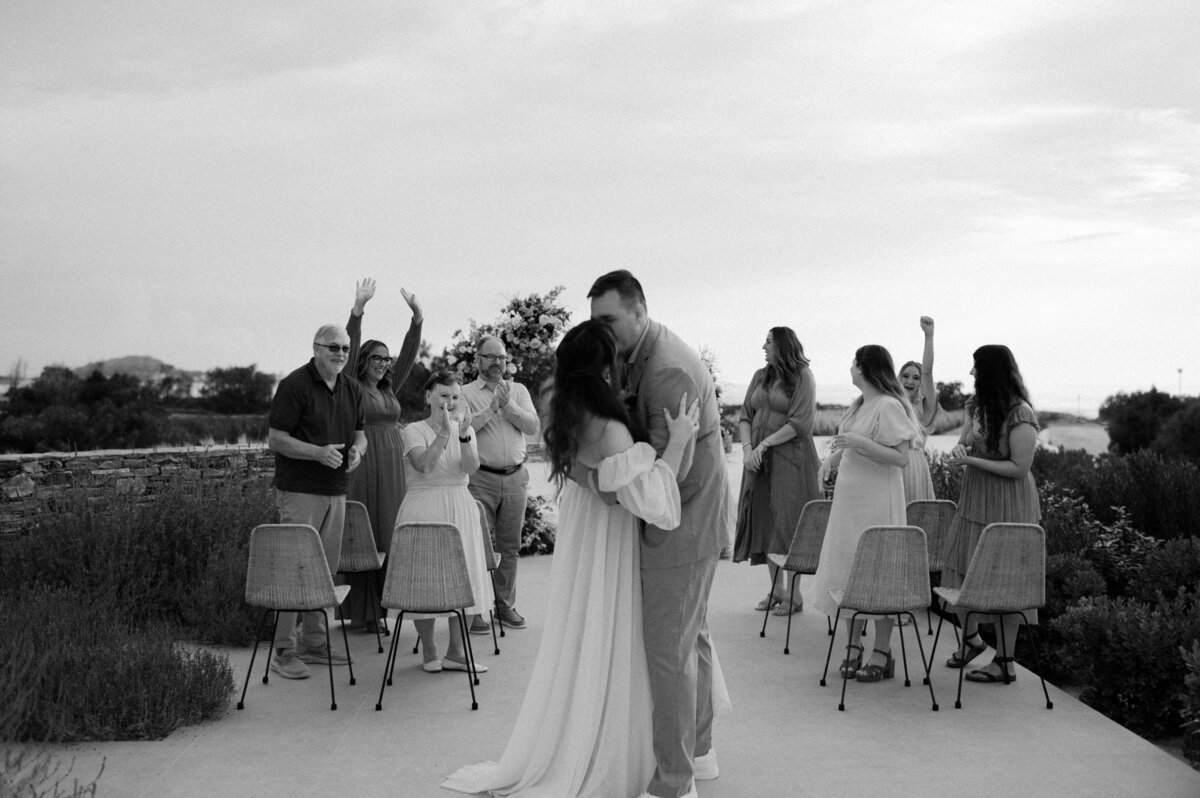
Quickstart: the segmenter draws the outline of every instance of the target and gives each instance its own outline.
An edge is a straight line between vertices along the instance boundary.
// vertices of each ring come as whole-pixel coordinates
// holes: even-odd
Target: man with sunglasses
[[[485,336],[478,342],[476,358],[478,379],[462,387],[462,395],[471,414],[471,425],[475,429],[480,462],[479,469],[470,475],[469,488],[472,495],[483,504],[495,538],[495,548],[501,559],[496,572],[498,615],[504,626],[519,629],[526,627],[526,620],[515,610],[517,565],[525,516],[529,475],[524,466],[526,455],[526,436],[537,435],[539,422],[528,388],[509,379],[507,352],[503,342],[495,336]],[[488,634],[491,628],[478,617],[471,625],[471,633]]]
[[[281,523],[306,524],[318,530],[331,573],[337,572],[344,524],[348,474],[358,466],[367,445],[364,429],[364,406],[359,382],[341,374],[350,354],[350,337],[343,326],[323,325],[314,336],[312,360],[285,377],[277,387],[270,410],[268,448],[275,453],[276,501]],[[320,664],[329,662],[325,611],[302,612],[277,624],[271,670],[288,679],[302,679],[310,676],[306,663]],[[348,665],[348,656],[333,651],[332,664]],[[297,640],[297,622],[302,628]]]

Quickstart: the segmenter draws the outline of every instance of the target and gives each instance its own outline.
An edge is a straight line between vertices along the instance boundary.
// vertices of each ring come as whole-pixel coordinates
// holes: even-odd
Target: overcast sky
[[[1155,2],[860,2],[680,1],[280,3],[2,0],[0,27],[0,372],[23,359],[34,376],[45,366],[145,353],[187,370],[254,364],[281,373],[303,364],[318,325],[345,319],[362,275],[380,283],[364,331],[398,347],[409,318],[399,288],[415,290],[426,311],[425,337],[438,352],[470,318],[489,322],[507,298],[566,285],[564,299],[581,321],[591,280],[609,269],[627,267],[642,279],[652,316],[716,355],[723,380],[744,385],[762,361],[761,343],[769,326],[791,325],[805,344],[819,384],[839,391],[856,347],[881,342],[899,362],[921,356],[920,314],[937,319],[937,379],[970,381],[971,351],[985,342],[1011,345],[1038,406],[1089,411],[1115,390],[1167,389],[1200,394],[1200,2]]]

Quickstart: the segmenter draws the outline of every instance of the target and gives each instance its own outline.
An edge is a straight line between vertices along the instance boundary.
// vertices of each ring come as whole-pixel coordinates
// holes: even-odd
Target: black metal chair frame
[[[901,623],[902,616],[908,616],[911,620],[918,644],[925,673],[924,683],[928,686],[932,704],[931,711],[935,712],[939,710],[929,676],[933,653],[931,649],[929,660],[926,660],[919,631],[915,631],[916,624],[915,617],[911,611],[896,613],[874,613],[855,610],[851,617],[851,630],[862,616],[875,618],[895,616],[900,639],[905,677],[904,687],[911,687],[904,636],[904,627]],[[820,682],[823,687],[827,684],[826,678],[837,631],[830,640],[825,665]],[[838,708],[840,712],[845,710],[846,683],[852,679],[843,677],[841,693]],[[851,633],[846,646],[846,658],[850,659],[850,648],[855,637]],[[842,609],[839,606],[834,622],[835,631],[840,619]]]
[[[278,626],[280,619],[280,613],[310,612],[314,610],[300,609],[276,609],[266,608],[259,624],[251,659],[249,663],[241,697],[236,705],[238,710],[244,709],[244,700],[259,645],[262,640],[268,616],[274,612],[274,623],[271,628],[272,635],[269,642],[273,645],[274,633]],[[337,710],[333,674],[332,657],[327,616],[327,621],[325,625],[326,649],[328,661],[331,698],[331,710]],[[269,684],[270,654],[268,654],[262,679],[263,684]],[[352,661],[349,661],[349,684],[353,687],[356,683],[353,671]],[[350,651],[344,623],[342,633],[348,660]]]
[[[1048,694],[1048,690],[1043,676],[1037,634],[1029,623],[1024,611],[1020,610],[999,611],[993,610],[967,610],[966,619],[969,629],[969,620],[972,615],[997,616],[1018,615],[1022,618],[1023,624],[1028,630],[1033,647],[1038,674],[1046,702],[1046,709],[1053,710],[1053,703]],[[955,709],[962,709],[961,698],[964,673],[967,669],[964,663],[964,667],[958,669],[958,684],[955,705]],[[1004,633],[1004,624],[998,620],[995,624],[997,637],[1000,643],[1000,651],[1008,650],[1007,642]],[[931,661],[937,645],[944,617],[940,617],[937,631],[931,652]],[[1008,673],[1008,667],[1003,667],[1005,685],[1010,684],[1013,680]],[[1020,626],[1016,634],[1019,636]],[[1015,639],[1013,648],[1015,652]]]
[[[467,673],[471,694],[471,710],[478,710],[478,705],[473,686],[480,684],[476,668],[475,660],[468,630],[465,610],[456,609],[454,610],[407,610],[412,612],[448,615],[453,614],[458,618],[460,633],[467,658]],[[389,649],[378,700],[375,707],[376,711],[382,711],[382,701],[385,688],[393,684],[393,679],[400,628],[406,611],[399,610],[396,626]],[[414,648],[414,654],[418,649]]]

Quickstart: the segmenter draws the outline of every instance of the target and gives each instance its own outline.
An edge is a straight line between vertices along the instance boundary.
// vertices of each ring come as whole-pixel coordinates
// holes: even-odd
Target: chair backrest
[[[1039,608],[1045,604],[1045,532],[1039,525],[1018,523],[994,523],[988,525],[982,532],[962,585],[957,606],[968,609],[990,611],[1015,611]]]
[[[816,574],[833,500],[822,499],[807,502],[802,509],[789,549],[785,569],[802,574]]]
[[[945,561],[945,556],[949,543],[949,527],[956,511],[956,503],[946,500],[915,500],[908,503],[906,517],[908,525],[919,527],[926,533],[931,571],[941,571]]]
[[[339,573],[347,573],[379,569],[379,560],[376,542],[367,509],[361,502],[347,500],[345,504],[345,520],[340,552]]]
[[[467,569],[463,544],[458,528],[452,523],[404,523],[395,528],[389,555],[381,606],[393,610],[438,612],[469,607],[475,603]]]
[[[844,607],[870,612],[889,613],[919,609],[928,605],[931,595],[927,546],[924,530],[914,526],[873,526],[864,530],[857,547],[841,604]]]
[[[475,500],[479,514],[484,556],[488,571],[494,571],[498,565],[497,558],[495,554],[491,536],[491,532],[485,507],[481,501]]]
[[[295,610],[316,609],[337,605],[337,600],[332,579],[319,534],[312,526],[301,524],[267,524],[254,527],[250,536],[245,598],[248,604],[265,608]]]

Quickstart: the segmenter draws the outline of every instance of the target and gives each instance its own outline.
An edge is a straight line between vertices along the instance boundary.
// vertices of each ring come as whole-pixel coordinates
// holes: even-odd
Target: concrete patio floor
[[[837,710],[840,681],[834,671],[826,688],[818,685],[828,644],[824,617],[807,612],[793,616],[791,655],[782,655],[786,619],[771,617],[766,639],[758,637],[762,615],[751,609],[765,589],[765,570],[721,562],[708,613],[735,707],[717,720],[715,740],[721,767],[721,778],[698,784],[703,798],[790,796],[1142,796],[1193,798],[1200,796],[1200,773],[1051,686],[1054,709],[1047,711],[1037,677],[1022,669],[1014,686],[966,684],[963,710],[954,710],[955,672],[940,665],[950,650],[943,638],[932,676],[940,711],[932,713],[910,628],[905,630],[913,685],[905,689],[898,662],[896,679],[876,684],[850,683],[845,713]],[[243,712],[233,707],[218,721],[181,730],[161,741],[69,745],[56,749],[66,762],[74,759],[72,776],[87,781],[104,765],[98,796],[453,796],[438,785],[458,765],[500,757],[522,699],[542,629],[541,598],[547,591],[552,556],[522,559],[520,607],[531,624],[500,639],[501,655],[492,654],[491,638],[473,637],[480,661],[491,668],[476,689],[480,708],[471,712],[466,675],[459,673],[426,674],[411,651],[415,636],[410,623],[402,630],[395,684],[385,692],[383,712],[374,711],[386,654],[376,654],[374,636],[350,633],[357,685],[349,687],[347,668],[335,668],[338,711],[330,711],[327,669],[315,666],[310,680],[261,682],[262,659],[257,660]],[[249,649],[228,650],[240,691],[250,656]],[[923,620],[918,629],[928,650]]]

